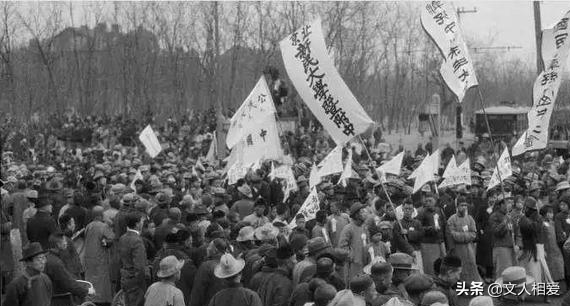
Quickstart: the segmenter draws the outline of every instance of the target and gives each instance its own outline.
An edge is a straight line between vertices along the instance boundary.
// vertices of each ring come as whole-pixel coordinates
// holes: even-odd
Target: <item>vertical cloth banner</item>
[[[442,77],[449,88],[457,97],[461,103],[468,89],[478,84],[474,68],[466,45],[461,32],[455,9],[451,3],[440,1],[430,1],[422,5],[421,14],[420,18],[422,26],[427,34],[431,37],[439,49],[444,59],[440,71]]]
[[[151,158],[155,158],[162,150],[162,148],[158,139],[156,135],[149,124],[147,127],[141,132],[139,136],[139,140],[142,142]]]
[[[528,128],[519,139],[512,150],[513,157],[528,151],[543,149],[547,147],[550,120],[569,54],[570,46],[568,39],[570,32],[568,26],[568,22],[570,18],[570,11],[551,29],[547,29],[543,31],[543,38],[542,48],[544,64],[544,71],[536,78],[533,88],[533,105],[527,114],[528,122]],[[545,57],[550,55],[550,59]]]
[[[500,184],[502,180],[504,180],[512,175],[512,170],[509,152],[508,153],[508,148],[505,148],[501,155],[499,159],[489,182],[488,190]]]
[[[257,128],[259,121],[263,121],[266,116],[273,115],[277,112],[276,111],[267,83],[264,77],[262,76],[248,96],[230,120],[230,126],[226,138],[226,145],[231,149],[241,140]]]
[[[319,184],[320,183],[322,178],[321,177],[317,167],[314,163],[313,165],[309,176],[309,187],[312,188]]]
[[[339,173],[343,171],[342,162],[342,146],[337,146],[318,164],[319,174],[322,177],[332,174]]]
[[[319,19],[311,24],[304,26],[280,42],[280,46],[284,64],[290,79],[301,97],[311,111],[338,145],[344,144],[352,138],[366,130],[374,124],[373,120],[369,117],[342,79],[328,53]]]

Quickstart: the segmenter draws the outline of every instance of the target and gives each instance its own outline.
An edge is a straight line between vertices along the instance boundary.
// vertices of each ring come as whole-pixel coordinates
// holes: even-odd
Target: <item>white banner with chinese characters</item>
[[[263,75],[259,80],[254,88],[231,119],[230,122],[230,126],[226,138],[226,145],[231,149],[241,140],[253,131],[258,126],[259,121],[263,121],[266,116],[274,115],[276,111],[267,83]]]
[[[240,178],[244,178],[247,174],[251,167],[251,164],[243,165],[239,163],[235,163],[229,168],[227,172],[227,176],[228,184],[231,185],[237,183],[237,182]]]
[[[156,157],[162,150],[162,148],[158,139],[156,135],[149,124],[142,132],[141,132],[139,136],[139,140],[142,142],[145,147],[147,152],[150,156],[152,158]]]
[[[280,46],[285,67],[290,78],[297,91],[309,108],[333,139],[337,145],[342,145],[355,136],[365,131],[374,124],[373,120],[369,117],[342,79],[329,56],[325,43],[320,21],[319,19],[311,24],[304,26],[280,42]]]
[[[471,174],[470,163],[469,159],[466,160],[458,167],[454,158],[453,158],[448,165],[443,176],[444,178],[443,182],[439,186],[439,188],[450,186],[465,184],[466,185],[471,185]],[[453,161],[453,165],[449,165],[452,163]]]
[[[449,88],[457,97],[461,103],[468,89],[478,84],[474,68],[466,45],[463,39],[454,6],[451,3],[442,1],[429,1],[422,5],[421,16],[421,24],[428,35],[432,38],[442,54],[444,58],[440,71],[442,77]]]
[[[551,56],[548,60],[544,61],[544,71],[539,75],[535,81],[533,89],[533,105],[529,111],[527,116],[528,120],[528,128],[523,134],[512,149],[513,156],[519,155],[527,151],[543,149],[547,147],[550,120],[568,57],[570,48],[570,44],[568,38],[570,31],[568,24],[570,16],[570,11],[551,29],[543,30],[543,37],[542,50],[545,56]]]
[[[501,155],[499,159],[489,182],[487,190],[488,190],[498,185],[507,178],[512,175],[512,170],[509,152],[508,153],[508,148],[505,148]]]
[[[232,148],[228,162],[237,163],[244,165],[250,165],[257,162],[268,159],[275,160],[280,160],[284,157],[278,132],[275,117],[273,114],[265,117],[263,121],[256,121],[256,125],[254,128],[250,129],[248,134]]]
[[[283,202],[285,202],[289,197],[291,193],[291,192],[298,191],[298,186],[292,170],[291,168],[292,167],[287,165],[282,167],[286,167],[285,179],[284,183],[285,185],[283,189],[284,189],[284,197]]]
[[[297,213],[304,215],[306,221],[314,219],[316,215],[320,208],[320,202],[316,188],[312,188],[311,191],[306,199]],[[291,227],[295,227],[295,219],[294,217],[289,226]]]

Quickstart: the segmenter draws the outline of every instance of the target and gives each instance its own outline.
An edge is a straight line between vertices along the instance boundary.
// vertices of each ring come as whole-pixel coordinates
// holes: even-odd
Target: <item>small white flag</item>
[[[317,166],[319,170],[319,175],[322,177],[332,174],[339,173],[343,171],[342,162],[342,146],[336,146]]]
[[[345,167],[340,178],[338,183],[337,184],[339,183],[344,187],[348,186],[347,185],[347,181],[351,176],[352,178],[352,150],[349,150],[348,156]]]
[[[218,148],[217,141],[216,133],[214,130],[212,140],[207,154],[205,159],[210,163],[208,164],[215,164],[217,161],[218,152]]]
[[[421,189],[422,186],[431,181],[435,181],[435,175],[437,172],[439,165],[439,150],[437,150],[424,159],[418,168],[417,168],[413,191],[414,193]]]
[[[321,177],[317,168],[315,164],[314,163],[311,169],[309,180],[309,187],[312,188],[319,184],[321,180]]]
[[[139,140],[142,142],[145,147],[147,152],[151,157],[152,158],[154,158],[161,152],[162,148],[158,139],[156,135],[152,129],[150,125],[148,125],[141,133],[139,136]]]
[[[397,176],[400,175],[402,161],[403,161],[404,152],[401,152],[389,161],[377,168],[377,171],[383,173],[388,173],[393,174]]]
[[[499,159],[489,182],[488,190],[498,185],[507,178],[512,175],[512,169],[511,165],[510,156],[507,148],[505,148]]]

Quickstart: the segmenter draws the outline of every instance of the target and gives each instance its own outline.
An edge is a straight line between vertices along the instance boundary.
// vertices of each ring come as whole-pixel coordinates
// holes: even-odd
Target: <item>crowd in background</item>
[[[156,123],[150,114],[142,119],[89,117],[67,114],[23,125],[6,119],[2,126],[2,187],[1,242],[2,292],[5,305],[77,305],[86,300],[104,306],[121,300],[128,306],[141,305],[323,305],[460,305],[458,282],[489,284],[494,282],[507,283],[518,289],[527,286],[529,298],[549,299],[532,288],[532,283],[559,283],[563,295],[570,281],[570,206],[569,156],[546,151],[512,159],[513,175],[495,188],[487,190],[495,162],[506,143],[493,143],[486,135],[468,147],[441,145],[440,176],[453,155],[459,164],[470,158],[472,185],[438,189],[436,184],[428,184],[412,195],[413,180],[407,178],[434,149],[431,142],[405,152],[401,176],[389,176],[383,184],[374,169],[405,149],[384,142],[380,128],[343,147],[343,158],[352,150],[354,173],[345,186],[337,183],[341,173],[327,176],[317,186],[320,208],[313,220],[297,213],[310,192],[309,181],[312,165],[322,160],[335,146],[318,124],[302,122],[296,129],[282,134],[283,151],[289,155],[298,190],[286,196],[283,180],[270,175],[279,162],[267,160],[234,184],[227,184],[224,161],[205,161],[217,122],[214,110]],[[138,140],[138,133],[149,123],[155,128],[164,152],[151,160]],[[511,293],[495,300],[486,296],[467,299],[471,305],[518,305],[525,296]],[[92,288],[76,280],[90,281]],[[570,306],[567,296],[562,301]]]

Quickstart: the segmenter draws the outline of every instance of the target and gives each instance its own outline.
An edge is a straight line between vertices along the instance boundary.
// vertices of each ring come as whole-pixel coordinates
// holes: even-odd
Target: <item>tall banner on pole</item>
[[[319,19],[311,24],[304,26],[280,42],[284,64],[290,79],[299,94],[308,107],[330,135],[337,145],[342,145],[355,136],[365,131],[374,124],[373,120],[369,117],[342,79],[328,53]]]
[[[551,29],[547,29],[543,31],[543,35],[542,50],[545,67],[543,72],[539,75],[535,81],[533,89],[533,105],[527,114],[529,127],[523,134],[512,149],[513,157],[528,151],[543,149],[547,147],[550,120],[568,57],[570,48],[570,43],[568,43],[568,36],[570,33],[568,26],[568,22],[570,18],[570,11]]]
[[[440,71],[442,77],[449,88],[457,97],[461,103],[468,89],[478,84],[474,68],[466,45],[463,39],[455,9],[451,3],[440,1],[429,1],[422,5],[421,16],[421,24],[426,32],[436,44],[444,58]]]

